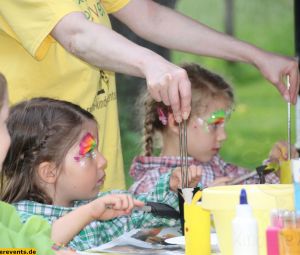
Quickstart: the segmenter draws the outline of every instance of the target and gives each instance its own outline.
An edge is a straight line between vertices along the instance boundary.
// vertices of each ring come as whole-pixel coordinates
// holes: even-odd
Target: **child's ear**
[[[179,128],[178,124],[175,119],[174,116],[174,114],[173,113],[169,113],[168,116],[168,125],[170,129],[178,135],[179,135]]]
[[[49,162],[45,161],[47,162],[42,162],[38,167],[38,175],[41,180],[42,181],[48,184],[52,184],[56,182],[58,175],[58,170],[53,163]]]

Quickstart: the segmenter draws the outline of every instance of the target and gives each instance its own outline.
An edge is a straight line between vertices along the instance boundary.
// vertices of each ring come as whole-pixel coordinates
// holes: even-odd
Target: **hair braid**
[[[151,156],[153,153],[153,136],[155,132],[153,122],[154,124],[155,118],[155,114],[153,111],[153,103],[149,100],[145,100],[144,104],[145,108],[145,112],[144,125],[143,131],[144,151],[144,155],[147,156]]]

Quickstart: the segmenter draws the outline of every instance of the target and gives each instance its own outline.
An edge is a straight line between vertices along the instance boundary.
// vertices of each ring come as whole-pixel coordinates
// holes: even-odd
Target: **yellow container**
[[[185,255],[199,255],[201,252],[201,255],[211,255],[210,232],[210,211],[203,209],[200,203],[195,204],[191,203],[191,204],[184,203],[184,208],[185,230],[185,240],[186,244],[185,249]]]
[[[258,222],[259,250],[259,255],[266,255],[266,242],[265,233],[266,229],[270,224],[270,211],[275,208],[292,210],[294,209],[293,186],[289,184],[263,184],[261,185],[245,185],[223,186],[207,188],[203,190],[202,199],[202,204],[203,208],[210,210],[213,215],[214,222],[222,255],[233,255],[232,238],[232,221],[235,216],[236,210],[236,206],[239,202],[240,191],[242,188],[246,189],[248,201],[252,208],[254,216]]]
[[[288,160],[286,161],[280,161],[280,183],[283,184],[289,184],[293,183],[292,177],[291,162],[292,161]]]

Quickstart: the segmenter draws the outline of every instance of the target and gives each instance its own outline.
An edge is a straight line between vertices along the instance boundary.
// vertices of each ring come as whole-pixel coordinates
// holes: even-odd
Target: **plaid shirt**
[[[179,225],[179,221],[173,219],[158,217],[150,213],[145,213],[141,211],[134,210],[131,215],[122,216],[120,217],[105,221],[94,221],[89,224],[83,229],[73,238],[68,245],[70,247],[77,250],[84,250],[92,248],[108,242],[126,232],[136,228],[142,228],[161,226],[172,226]],[[32,201],[25,200],[14,204],[21,217],[24,222],[32,215],[39,215],[46,219],[51,224],[57,219],[70,212],[78,207],[87,203],[92,200],[80,201],[74,202],[74,207],[65,207],[42,204]],[[177,209],[178,209],[178,200],[177,195],[169,189],[170,172],[169,174],[162,175],[157,184],[149,193],[137,195],[136,198],[142,201],[152,201],[165,203]],[[99,193],[98,197],[101,197],[107,194],[126,193],[129,192],[116,190],[114,191]]]
[[[170,171],[170,170],[180,166],[180,157],[173,156],[153,157],[139,156],[134,159],[130,169],[130,174],[134,180],[134,184],[130,187],[129,191],[135,194],[144,193],[149,191],[155,184],[162,174]],[[211,161],[204,163],[196,160],[190,157],[188,159],[188,165],[192,165],[201,166],[203,170],[202,173],[202,177],[200,185],[203,187],[208,187],[216,178],[227,176],[231,178],[236,178],[245,174],[249,172],[249,170],[226,162],[221,159],[219,155],[215,155]],[[269,173],[265,178],[267,183],[279,183],[279,178],[273,173]],[[243,182],[243,184],[252,184],[259,183],[259,176],[255,176]]]

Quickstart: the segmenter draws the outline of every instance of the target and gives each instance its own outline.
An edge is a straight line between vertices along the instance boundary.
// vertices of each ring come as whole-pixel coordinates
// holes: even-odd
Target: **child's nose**
[[[217,131],[217,140],[220,142],[225,141],[227,139],[227,135],[225,129],[225,127],[224,126],[220,126]]]
[[[98,152],[97,155],[97,165],[98,169],[100,169],[104,170],[107,166],[107,161],[103,155],[101,154],[103,153]]]

